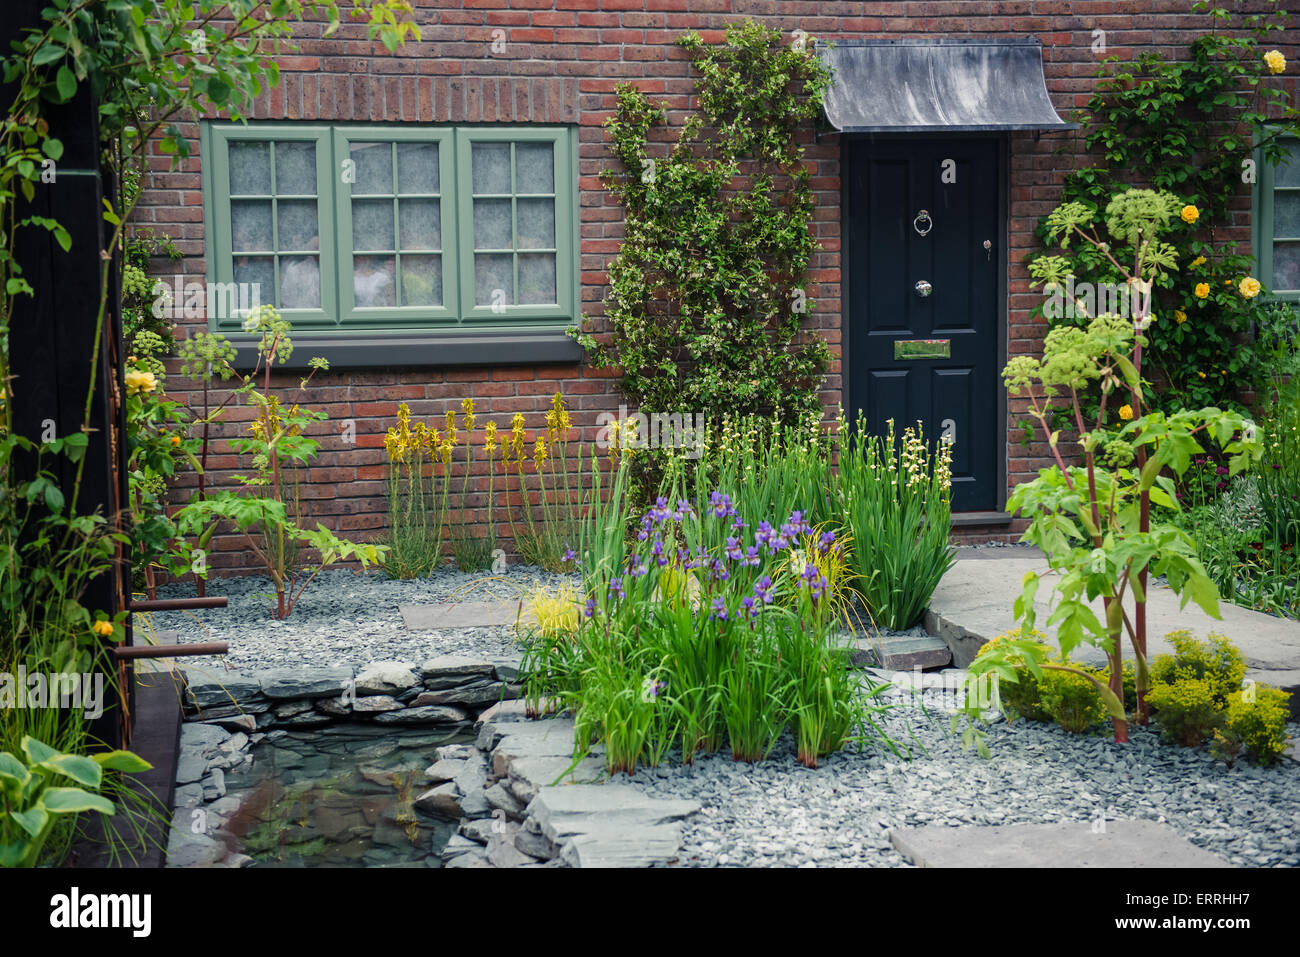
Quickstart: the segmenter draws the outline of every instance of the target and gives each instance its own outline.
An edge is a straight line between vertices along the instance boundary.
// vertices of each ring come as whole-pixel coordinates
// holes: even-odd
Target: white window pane
[[[317,218],[317,204],[315,200],[278,200],[277,205],[278,229],[278,249],[294,251],[299,250],[319,250],[319,234]]]
[[[1276,290],[1285,290],[1292,291],[1300,289],[1300,243],[1285,243],[1274,246],[1273,255],[1273,265],[1272,288]]]
[[[1300,238],[1300,193],[1283,193],[1279,192],[1274,194],[1274,237],[1290,239]]]
[[[477,305],[513,304],[513,258],[511,254],[475,254],[475,301]]]
[[[440,256],[403,255],[401,260],[402,268],[402,293],[403,305],[441,305],[443,300],[442,273],[442,261]]]
[[[399,203],[400,249],[440,249],[441,245],[439,200],[424,200],[402,199]]]
[[[1300,187],[1300,143],[1291,142],[1292,151],[1289,157],[1285,158],[1275,169],[1275,185],[1283,187]]]
[[[552,304],[557,302],[556,271],[554,254],[520,254],[518,268],[519,282],[519,303],[524,304]]]
[[[270,145],[266,142],[237,141],[229,143],[230,195],[247,195],[252,194],[269,195],[271,191],[270,160]]]
[[[353,263],[354,296],[357,307],[395,306],[395,281],[396,267],[395,258],[391,256],[356,256]]]
[[[526,193],[554,193],[554,149],[552,143],[535,143],[525,142],[516,144],[516,192],[521,194]]]
[[[290,142],[276,142],[275,147],[276,195],[295,194],[315,195],[316,191],[316,148],[314,143]]]
[[[555,248],[555,224],[554,199],[517,199],[517,218],[518,249]]]
[[[255,298],[258,303],[274,304],[274,265],[272,257],[254,257],[236,256],[233,260],[233,278],[236,283],[250,283],[250,304]]]
[[[352,204],[352,244],[354,250],[389,250],[394,248],[395,234],[393,207],[392,200],[354,200]]]
[[[478,249],[512,249],[511,201],[507,199],[474,200],[474,246]]]
[[[435,193],[439,191],[438,145],[434,143],[397,143],[398,184],[400,193]]]
[[[355,179],[351,186],[351,191],[354,195],[377,194],[392,194],[392,143],[351,143],[350,148],[350,156],[356,165],[353,172]]]
[[[471,161],[472,169],[472,189],[475,194],[492,193],[510,193],[510,146],[506,143],[473,143]]]
[[[269,251],[273,249],[271,200],[236,200],[231,202],[231,215],[232,247],[234,251]]]
[[[320,308],[320,274],[318,258],[314,256],[282,256],[280,260],[280,308]]]

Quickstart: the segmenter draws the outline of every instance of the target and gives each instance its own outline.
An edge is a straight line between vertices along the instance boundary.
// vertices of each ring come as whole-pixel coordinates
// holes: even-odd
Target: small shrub
[[[1039,693],[1042,709],[1064,730],[1074,733],[1084,732],[1105,718],[1106,712],[1096,687],[1090,679],[1078,673],[1045,668],[1038,684]],[[1104,675],[1098,674],[1099,680],[1105,680]]]
[[[1224,758],[1230,766],[1242,746],[1248,749],[1257,763],[1264,766],[1272,765],[1285,749],[1288,739],[1286,727],[1290,694],[1269,686],[1259,685],[1254,690],[1253,700],[1248,700],[1244,691],[1238,691],[1229,699],[1222,728],[1215,731],[1214,754]]]
[[[1156,684],[1147,697],[1156,711],[1155,716],[1161,727],[1165,740],[1188,746],[1197,746],[1222,723],[1222,712],[1216,697],[1215,687],[1210,680],[1194,677],[1183,677],[1173,682]]]
[[[1199,680],[1208,683],[1217,708],[1225,708],[1229,697],[1240,690],[1247,666],[1240,652],[1224,635],[1211,633],[1206,642],[1198,641],[1190,631],[1180,630],[1167,634],[1167,639],[1175,650],[1175,655],[1159,655],[1150,666],[1153,685],[1168,685],[1187,680]]]
[[[998,680],[998,693],[1004,708],[1010,711],[1009,717],[1019,716],[1032,721],[1046,722],[1052,720],[1041,704],[1039,681],[1024,663],[1023,655],[1009,651],[1005,661],[1011,667],[1017,680]],[[1022,630],[1018,628],[1004,633],[985,643],[977,654],[978,658],[1021,640]],[[1041,632],[1032,631],[1026,640],[1030,640],[1046,649],[1051,649]]]

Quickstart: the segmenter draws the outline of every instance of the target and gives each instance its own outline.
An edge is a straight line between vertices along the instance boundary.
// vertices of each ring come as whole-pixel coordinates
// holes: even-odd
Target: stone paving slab
[[[523,614],[520,601],[468,601],[419,604],[399,604],[399,611],[408,630],[417,631],[515,625]]]
[[[1019,553],[1001,560],[958,560],[936,589],[925,618],[927,630],[940,636],[952,650],[956,667],[967,667],[984,642],[1018,625],[1012,614],[1013,601],[1021,594],[1023,577],[1028,570],[1048,575],[1046,561],[1034,551],[1007,548],[984,551]],[[1226,635],[1242,652],[1248,665],[1247,678],[1294,692],[1290,703],[1293,718],[1300,719],[1300,684],[1300,623],[1220,602],[1221,620],[1213,619],[1192,602],[1180,610],[1178,596],[1166,586],[1151,585],[1147,606],[1149,655],[1153,657],[1173,650],[1163,637],[1171,631],[1187,628],[1203,640],[1211,631]],[[1052,582],[1050,576],[1041,583],[1037,598],[1039,628],[1054,637],[1052,630],[1045,627]],[[1106,663],[1102,651],[1086,645],[1074,653],[1076,660],[1099,665]],[[1099,617],[1103,616],[1100,596],[1092,605]]]
[[[1078,822],[1062,824],[951,827],[941,825],[896,829],[889,834],[894,847],[918,867],[975,868],[1005,867],[1068,868],[1090,867],[1101,868],[1222,868],[1231,866],[1210,852],[1193,845],[1168,826],[1150,821],[1105,821],[1104,830],[1095,830],[1091,822]]]

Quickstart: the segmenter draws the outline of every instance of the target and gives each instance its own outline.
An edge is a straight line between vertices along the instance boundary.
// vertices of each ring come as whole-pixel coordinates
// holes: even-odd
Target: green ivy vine
[[[809,225],[815,202],[797,135],[819,116],[829,74],[802,37],[786,46],[779,31],[751,21],[729,26],[724,44],[709,47],[696,32],[678,38],[698,72],[697,103],[664,156],[661,148],[667,111],[629,83],[617,87],[618,109],[605,124],[622,170],[606,170],[601,178],[626,209],[626,237],[609,270],[610,293],[604,307],[609,333],[594,336],[584,314],[583,328],[571,331],[597,367],[618,367],[622,392],[634,406],[651,411],[692,410],[715,416],[755,413],[795,416],[819,409],[817,392],[832,355],[826,343],[804,324],[813,304],[805,290],[810,259],[818,247]]]

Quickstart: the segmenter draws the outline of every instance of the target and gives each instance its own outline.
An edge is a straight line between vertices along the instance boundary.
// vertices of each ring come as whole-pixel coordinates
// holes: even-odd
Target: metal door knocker
[[[923,237],[931,230],[933,224],[930,216],[927,210],[921,209],[914,219],[913,226],[916,232]],[[924,220],[924,228],[920,223]]]

